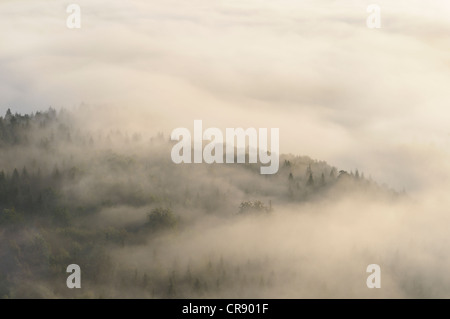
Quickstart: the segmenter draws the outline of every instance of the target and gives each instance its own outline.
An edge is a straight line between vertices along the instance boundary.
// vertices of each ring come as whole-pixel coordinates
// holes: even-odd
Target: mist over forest
[[[378,0],[376,4],[356,0],[252,1],[170,0],[77,0],[75,4],[44,0],[0,0],[0,225],[0,298],[450,298],[450,197],[449,64],[450,0]],[[262,175],[260,169],[267,164],[175,164],[171,158],[173,129],[184,128],[195,134],[195,120],[201,120],[204,128],[279,129],[279,170],[274,175]],[[367,288],[367,266],[375,263],[381,267],[381,289]],[[68,264],[81,267],[81,289],[68,289]]]
[[[444,245],[434,245],[431,250],[424,243],[420,230],[424,224],[410,218],[422,212],[417,199],[379,184],[358,170],[346,171],[307,156],[281,155],[279,172],[273,175],[260,175],[259,164],[174,164],[169,157],[173,143],[167,133],[152,135],[115,126],[92,128],[99,116],[108,116],[80,106],[77,110],[52,110],[22,115],[8,111],[0,120],[0,293],[3,298],[225,298],[380,297],[434,297],[449,293],[444,280],[424,269],[443,256]],[[373,263],[381,264],[383,289],[368,289],[366,267]],[[66,266],[77,263],[81,268],[82,289],[68,289]],[[436,236],[442,235],[437,227]]]

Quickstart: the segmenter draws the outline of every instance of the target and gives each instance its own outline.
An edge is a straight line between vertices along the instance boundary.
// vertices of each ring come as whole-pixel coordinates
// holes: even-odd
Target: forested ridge
[[[101,130],[85,130],[76,112],[49,110],[28,115],[14,114],[9,110],[0,120],[0,294],[2,298],[53,297],[75,298],[126,297],[160,298],[237,296],[242,297],[270,296],[273,287],[287,281],[292,274],[278,270],[277,260],[263,253],[249,257],[234,257],[233,252],[209,247],[210,243],[193,241],[190,250],[178,251],[175,243],[218,226],[238,224],[252,225],[279,213],[281,207],[293,205],[297,214],[302,214],[302,207],[319,202],[332,203],[348,196],[381,198],[392,201],[403,196],[376,183],[357,170],[348,172],[305,156],[281,155],[279,172],[272,176],[260,175],[258,164],[217,164],[175,165],[170,159],[171,142],[166,133],[147,137],[145,133],[122,131],[120,126]],[[79,264],[82,271],[82,289],[67,289],[66,284],[68,264]],[[193,247],[204,244],[207,248],[196,251]],[[215,236],[211,230],[208,236]]]

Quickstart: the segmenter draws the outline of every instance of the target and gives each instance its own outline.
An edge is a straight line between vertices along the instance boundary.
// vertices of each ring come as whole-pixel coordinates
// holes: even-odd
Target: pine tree
[[[326,182],[325,181],[325,177],[323,171],[321,175],[320,186],[325,186]]]
[[[5,119],[8,121],[10,121],[12,117],[12,113],[9,107],[5,115]]]
[[[15,168],[12,175],[12,183],[13,185],[17,185],[18,184],[20,179],[19,174],[17,169]]]
[[[335,179],[336,177],[336,169],[337,168],[333,167],[330,172],[330,177],[331,179]]]
[[[314,182],[313,177],[311,172],[309,175],[309,177],[306,185],[309,186],[313,186],[314,184]]]
[[[22,178],[24,182],[25,180],[25,182],[29,180],[29,175],[27,170],[26,167],[23,167],[22,174]]]
[[[311,164],[309,164],[306,170],[306,176],[307,176],[311,175],[312,171],[311,166]]]

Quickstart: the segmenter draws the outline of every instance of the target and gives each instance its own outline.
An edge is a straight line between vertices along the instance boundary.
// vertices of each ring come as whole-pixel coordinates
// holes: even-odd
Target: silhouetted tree
[[[340,170],[339,173],[338,178],[340,178],[344,176],[350,176],[350,175],[347,171],[343,170]]]
[[[177,219],[174,215],[172,211],[170,209],[162,208],[156,208],[152,210],[152,211],[148,216],[147,226],[148,226],[153,229],[157,229],[172,228],[176,226],[177,224]]]
[[[17,169],[15,168],[13,172],[11,181],[13,185],[18,185],[20,180],[20,177]]]
[[[314,184],[313,176],[312,173],[310,173],[306,184],[308,186],[313,186]]]
[[[22,181],[25,182],[25,183],[29,181],[29,175],[27,170],[26,167],[23,167],[22,174]]]
[[[333,167],[330,172],[330,177],[331,179],[335,179],[336,177],[336,169],[337,168]]]
[[[321,175],[320,184],[320,186],[325,186],[326,182],[325,181],[325,177],[323,172]]]
[[[306,176],[310,176],[312,173],[311,165],[309,164],[307,167],[306,172]]]

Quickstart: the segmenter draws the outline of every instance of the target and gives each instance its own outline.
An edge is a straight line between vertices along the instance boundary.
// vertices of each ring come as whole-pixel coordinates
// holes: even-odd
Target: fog
[[[382,29],[367,29],[367,2],[361,1],[181,1],[76,1],[82,8],[82,28],[76,31],[66,28],[66,2],[18,0],[0,3],[0,114],[41,112],[50,106],[64,112],[31,119],[31,124],[17,126],[2,118],[0,169],[7,175],[1,190],[0,247],[0,297],[74,297],[65,287],[65,264],[79,263],[86,276],[86,290],[73,293],[78,297],[269,297],[274,298],[333,297],[448,297],[448,190],[450,185],[448,111],[450,5],[445,1],[380,1]],[[193,120],[202,120],[205,128],[280,128],[280,171],[273,176],[260,176],[258,164],[175,165],[170,159],[170,132],[179,126],[193,130]],[[366,266],[373,263],[382,266],[382,289],[366,288]],[[152,225],[148,215],[159,209],[169,209],[173,215],[162,230]],[[261,201],[270,213],[241,214],[241,203]],[[40,256],[31,254],[37,244],[44,247]],[[312,167],[313,185],[308,186],[308,165]],[[13,172],[16,167],[20,178],[20,187]],[[338,177],[340,169],[352,174]],[[356,178],[356,169],[366,177]],[[21,172],[25,166],[31,179]]]
[[[326,159],[349,170],[359,169],[370,170],[374,177],[399,189],[415,190],[423,188],[421,172],[416,170],[415,150],[432,145],[446,152],[449,146],[448,111],[445,102],[448,98],[448,18],[450,7],[446,1],[377,1],[382,9],[382,28],[373,31],[365,26],[367,2],[361,1],[279,1],[275,4],[269,1],[138,1],[77,1],[82,9],[82,27],[78,30],[70,30],[65,27],[67,3],[55,3],[51,1],[1,1],[0,38],[3,44],[0,53],[0,111],[12,107],[22,112],[54,107],[72,107],[84,102],[114,114],[124,109],[139,114],[140,122],[132,124],[146,126],[151,122],[155,130],[170,131],[176,127],[185,127],[198,118],[213,127],[280,127],[282,152],[304,154],[320,159]],[[430,159],[425,157],[419,165],[424,166]],[[420,176],[410,177],[412,171]]]
[[[323,161],[316,161],[306,156],[280,155],[280,171],[273,175],[260,175],[259,164],[174,164],[170,158],[171,147],[176,143],[163,134],[153,136],[147,131],[128,131],[104,124],[108,115],[88,107],[80,107],[73,111],[39,113],[28,118],[15,115],[2,117],[2,170],[0,180],[1,291],[3,296],[14,298],[131,298],[222,298],[226,297],[247,298],[418,298],[448,297],[448,234],[447,195],[439,189],[448,183],[444,175],[436,178],[430,190],[411,193],[398,192],[371,179],[368,172],[343,172]],[[79,264],[83,274],[83,288],[76,292],[65,288],[65,267],[73,263]],[[368,264],[380,264],[382,289],[369,289],[366,285]]]

